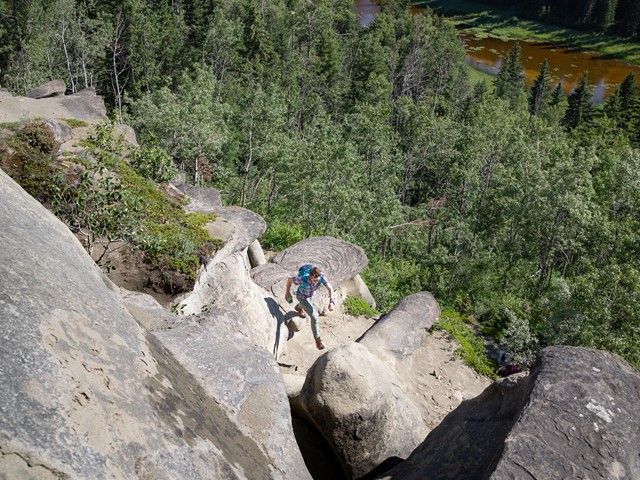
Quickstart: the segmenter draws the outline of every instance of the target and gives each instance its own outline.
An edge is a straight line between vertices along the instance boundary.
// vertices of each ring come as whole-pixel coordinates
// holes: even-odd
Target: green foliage
[[[446,331],[459,345],[458,353],[465,363],[479,374],[492,378],[497,378],[495,373],[496,367],[487,356],[485,344],[482,338],[477,335],[472,327],[461,314],[454,310],[445,308],[442,311],[441,317],[434,326],[434,328]]]
[[[365,316],[370,318],[379,316],[379,312],[374,308],[369,305],[366,301],[359,297],[347,296],[343,302],[343,306],[346,313],[353,316]]]
[[[46,124],[39,122],[30,122],[18,131],[16,138],[26,145],[46,155],[51,154],[56,152],[59,146],[53,134]]]
[[[304,238],[302,227],[298,224],[291,224],[277,220],[268,222],[266,231],[261,238],[262,246],[270,250],[277,251],[281,251],[296,243]]]
[[[82,120],[77,119],[73,118],[64,118],[63,121],[72,128],[77,128],[84,127],[88,126],[88,123]]]
[[[146,178],[159,182],[167,182],[177,174],[177,170],[174,165],[171,157],[162,149],[158,147],[152,147],[142,146],[135,150],[130,157],[130,164],[139,174]]]

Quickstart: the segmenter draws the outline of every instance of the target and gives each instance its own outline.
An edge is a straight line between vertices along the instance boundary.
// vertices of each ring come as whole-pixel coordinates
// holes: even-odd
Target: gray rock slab
[[[354,342],[330,351],[318,359],[309,371],[300,395],[293,400],[298,409],[316,425],[330,443],[351,478],[358,478],[366,474],[390,457],[406,458],[422,441],[427,431],[417,408],[404,393],[395,372],[375,357],[363,345]]]
[[[26,94],[27,97],[35,99],[40,99],[49,97],[65,95],[64,94],[66,90],[66,85],[64,81],[59,79],[47,82],[42,85],[31,90]]]
[[[63,121],[56,119],[47,119],[42,122],[49,128],[56,141],[61,144],[69,140],[73,137],[73,133],[71,128],[68,124]]]
[[[518,479],[640,479],[640,417],[637,412],[640,401],[640,373],[617,356],[609,353],[585,348],[559,346],[546,348],[528,376],[520,375],[492,384],[478,397],[464,402],[445,418],[406,461],[378,478],[407,480],[472,478],[497,480]]]
[[[106,278],[67,228],[0,170],[0,279],[0,478],[55,478],[94,479],[121,478],[173,478],[190,479],[283,478],[283,474],[271,464],[269,456],[205,389],[196,369],[181,364],[172,350],[175,346],[150,333],[135,321],[125,307],[118,289]]]
[[[73,95],[36,99],[18,96],[8,97],[0,97],[0,122],[18,122],[41,118],[54,118],[58,119],[71,118],[92,123],[107,121],[107,113],[103,99],[91,91]]]
[[[429,330],[438,319],[440,315],[440,307],[431,293],[427,292],[421,292],[404,297],[390,312],[375,323],[364,335],[359,341],[372,352],[385,360],[389,358],[397,360],[401,360],[411,355],[417,348],[421,346]]]

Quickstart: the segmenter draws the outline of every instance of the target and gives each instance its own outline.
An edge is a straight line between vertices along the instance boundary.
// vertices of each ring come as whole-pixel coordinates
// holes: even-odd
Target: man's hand
[[[328,310],[333,312],[335,303],[333,299],[329,299]]]
[[[285,293],[285,299],[288,303],[292,303],[293,301],[293,299],[291,294],[289,291]]]

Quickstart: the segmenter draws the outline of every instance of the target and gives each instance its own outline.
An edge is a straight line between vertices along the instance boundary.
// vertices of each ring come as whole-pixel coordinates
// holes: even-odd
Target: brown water
[[[552,79],[556,82],[561,81],[565,92],[570,92],[576,85],[585,70],[589,70],[589,79],[594,88],[594,102],[600,102],[607,95],[613,93],[628,73],[633,72],[640,83],[640,67],[604,57],[599,53],[579,50],[544,42],[529,42],[519,41],[522,50],[521,59],[525,72],[527,83],[531,84],[537,75],[541,64],[546,57],[550,65]],[[493,38],[479,38],[461,29],[460,35],[465,44],[468,64],[479,70],[496,75],[507,52],[515,45],[516,41]],[[356,0],[355,3],[361,25],[368,26],[381,9],[373,0]]]

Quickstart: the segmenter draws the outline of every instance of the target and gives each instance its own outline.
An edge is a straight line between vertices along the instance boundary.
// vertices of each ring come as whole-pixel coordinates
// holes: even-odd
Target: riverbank
[[[520,18],[509,9],[501,9],[470,0],[429,0],[418,3],[447,16],[453,23],[480,38],[489,36],[503,40],[515,40],[545,42],[553,43],[601,53],[601,59],[614,59],[634,65],[640,65],[640,43],[628,41],[615,36],[579,31]]]

